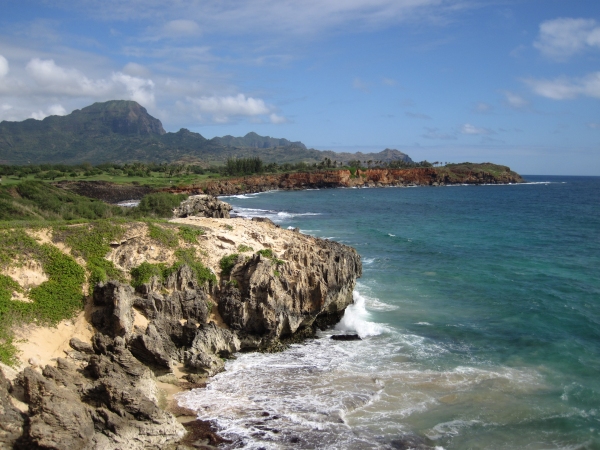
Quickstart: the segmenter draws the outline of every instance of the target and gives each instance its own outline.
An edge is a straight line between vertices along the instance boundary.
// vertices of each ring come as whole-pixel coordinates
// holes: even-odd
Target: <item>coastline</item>
[[[111,243],[111,252],[105,257],[125,273],[144,262],[172,264],[179,250],[199,252],[203,263],[215,273],[222,272],[213,284],[201,286],[185,264],[165,280],[152,279],[137,288],[113,281],[98,285],[88,300],[86,311],[54,328],[32,326],[21,334],[30,340],[20,348],[21,373],[2,367],[0,399],[11,417],[3,426],[12,429],[11,437],[0,434],[0,443],[11,438],[15,448],[26,448],[60,439],[70,443],[69,448],[109,449],[177,445],[183,449],[187,438],[208,446],[222,442],[209,423],[198,421],[192,412],[179,406],[175,397],[178,392],[204,386],[207,378],[223,370],[224,360],[238,351],[280,351],[292,340],[302,340],[314,334],[314,328],[336,323],[352,300],[352,293],[356,280],[361,274],[360,256],[350,247],[279,228],[267,220],[227,219],[190,217],[174,220],[161,228],[177,230],[184,226],[202,230],[195,244],[180,242],[174,249],[151,239],[147,224],[131,224],[120,239]],[[239,253],[227,274],[219,268],[222,257]],[[247,309],[252,303],[257,309]]]

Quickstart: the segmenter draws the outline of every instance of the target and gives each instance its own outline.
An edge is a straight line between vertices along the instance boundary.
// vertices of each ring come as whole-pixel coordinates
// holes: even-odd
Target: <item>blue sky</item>
[[[309,147],[342,151],[377,151],[393,147],[408,153],[414,160],[498,162],[526,174],[600,175],[600,2],[587,0],[195,0],[47,0],[3,0],[0,17],[0,120],[40,119],[50,114],[65,114],[100,100],[132,99],[142,104],[172,132],[184,127],[209,137],[251,132],[302,141]]]

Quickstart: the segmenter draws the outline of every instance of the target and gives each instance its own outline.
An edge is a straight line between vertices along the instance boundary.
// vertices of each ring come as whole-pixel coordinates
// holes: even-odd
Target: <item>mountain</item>
[[[234,137],[230,135],[222,137],[217,137],[213,138],[213,141],[227,147],[254,148],[265,148],[295,146],[306,150],[306,146],[300,142],[292,142],[286,139],[273,138],[268,136],[261,136],[254,132],[250,132],[243,137]]]
[[[397,150],[387,149],[377,154],[345,153],[307,149],[303,143],[265,136],[251,132],[242,137],[226,136],[207,139],[200,134],[183,128],[174,133],[166,132],[159,120],[151,116],[144,107],[133,101],[113,100],[88,106],[64,116],[50,116],[42,120],[28,119],[21,122],[0,121],[0,164],[18,164],[62,163],[67,164],[115,162],[121,163],[134,161],[159,162],[182,162],[207,164],[221,164],[231,157],[260,157],[264,162],[291,163],[303,161],[307,163],[321,162],[326,157],[333,161],[346,162],[353,160],[393,161],[398,160],[411,161],[408,156]]]

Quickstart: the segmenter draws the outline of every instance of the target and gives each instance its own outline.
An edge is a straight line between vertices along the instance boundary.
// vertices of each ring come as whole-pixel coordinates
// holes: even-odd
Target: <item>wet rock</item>
[[[434,447],[430,440],[417,435],[411,434],[405,434],[401,438],[393,440],[390,443],[391,448],[395,450],[434,450]]]
[[[183,218],[190,216],[202,216],[212,218],[230,218],[230,212],[232,208],[229,204],[221,201],[211,195],[192,195],[182,202],[173,212],[174,217]]]
[[[362,340],[360,336],[357,334],[344,334],[342,335],[333,335],[332,334],[331,339],[335,340],[344,341],[349,341]]]

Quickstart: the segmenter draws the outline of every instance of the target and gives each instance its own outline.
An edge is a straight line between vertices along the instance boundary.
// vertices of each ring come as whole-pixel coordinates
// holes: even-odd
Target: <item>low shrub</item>
[[[178,235],[186,242],[191,243],[197,243],[197,237],[205,234],[204,229],[187,226],[180,226]]]
[[[222,257],[219,263],[222,273],[225,276],[229,276],[231,272],[231,271],[235,265],[239,255],[236,253],[226,256]]]

